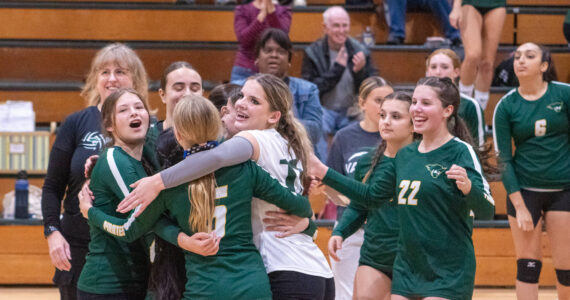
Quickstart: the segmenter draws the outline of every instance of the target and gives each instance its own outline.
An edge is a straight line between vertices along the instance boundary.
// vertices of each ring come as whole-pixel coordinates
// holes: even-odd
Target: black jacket
[[[319,90],[320,96],[334,88],[341,78],[344,71],[345,67],[335,62],[331,68],[330,65],[329,48],[326,34],[323,38],[318,40],[306,47],[302,65],[301,73],[303,78],[316,84]],[[346,67],[350,69],[354,80],[354,90],[358,91],[363,80],[371,76],[378,74],[378,71],[372,64],[369,51],[366,47],[356,40],[349,37],[345,43],[345,47],[348,57]],[[364,53],[366,58],[366,63],[364,67],[356,73],[352,71],[353,66],[352,59],[354,55],[361,51]]]

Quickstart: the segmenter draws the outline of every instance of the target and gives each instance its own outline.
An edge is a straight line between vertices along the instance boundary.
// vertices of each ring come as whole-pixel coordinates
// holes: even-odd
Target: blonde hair
[[[426,62],[426,69],[429,68],[429,63],[430,65],[431,60],[435,55],[442,54],[448,57],[452,60],[453,68],[457,69],[461,67],[461,61],[459,57],[456,52],[450,49],[446,48],[441,48],[434,51],[427,57]]]
[[[92,61],[90,70],[87,76],[86,82],[81,92],[81,96],[85,98],[89,106],[94,106],[99,104],[103,100],[97,90],[97,80],[99,71],[108,63],[114,63],[125,69],[129,70],[133,83],[133,89],[137,91],[137,94],[141,96],[141,99],[146,106],[150,108],[148,104],[148,83],[147,74],[142,62],[136,53],[129,47],[120,43],[113,43],[99,50]]]
[[[383,78],[379,76],[373,76],[366,78],[361,84],[359,90],[359,98],[363,100],[365,100],[372,91],[377,88],[386,86],[390,86],[390,84]]]
[[[281,112],[281,117],[277,124],[276,130],[283,136],[288,143],[289,151],[293,151],[298,160],[302,162],[303,171],[301,175],[302,182],[304,182],[307,169],[307,160],[312,149],[312,145],[309,139],[306,131],[304,127],[294,116],[292,110],[293,99],[288,86],[286,85],[284,81],[273,75],[269,74],[256,74],[247,80],[254,80],[261,85],[265,93],[270,107],[270,111],[277,111]]]
[[[194,95],[190,95],[182,98],[175,107],[173,114],[173,125],[180,139],[191,145],[196,144],[202,144],[208,141],[217,140],[220,135],[222,126],[218,111],[212,103],[201,96]],[[189,219],[189,225],[193,232],[212,232],[213,220],[215,204],[215,188],[216,184],[213,172],[189,183],[188,189],[189,199],[191,207]]]

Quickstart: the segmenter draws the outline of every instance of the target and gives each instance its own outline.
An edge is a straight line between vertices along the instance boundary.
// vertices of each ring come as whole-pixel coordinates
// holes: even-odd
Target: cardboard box
[[[47,170],[50,148],[49,149],[50,135],[49,131],[37,131],[35,132],[0,132],[0,173],[6,173],[13,174],[17,173],[21,170],[25,170],[30,174],[45,174]]]

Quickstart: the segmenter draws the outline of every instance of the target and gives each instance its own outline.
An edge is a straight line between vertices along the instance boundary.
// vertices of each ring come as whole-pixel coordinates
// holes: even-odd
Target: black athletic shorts
[[[483,16],[490,11],[496,9],[496,8],[505,7],[506,5],[506,1],[502,0],[487,0],[483,1],[479,0],[462,0],[462,5],[470,5],[472,6]],[[485,2],[485,4],[481,5],[481,2]]]
[[[521,189],[520,191],[525,204],[531,215],[535,227],[538,223],[539,219],[543,216],[543,214],[549,211],[570,211],[570,189],[554,192],[540,192]],[[510,199],[507,199],[507,214],[516,218],[516,211]]]

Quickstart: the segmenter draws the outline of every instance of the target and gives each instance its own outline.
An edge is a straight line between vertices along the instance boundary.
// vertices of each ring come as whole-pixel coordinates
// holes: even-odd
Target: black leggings
[[[309,275],[302,273],[291,271],[277,271],[269,273],[269,277],[273,299],[274,300],[304,299],[309,300],[335,300],[335,293],[334,280],[335,279]]]

